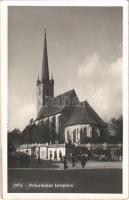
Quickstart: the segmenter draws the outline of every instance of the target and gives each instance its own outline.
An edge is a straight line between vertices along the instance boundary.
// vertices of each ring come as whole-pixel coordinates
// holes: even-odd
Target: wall
[[[62,153],[62,156],[65,156],[65,145],[63,144],[55,144],[51,145],[45,144],[41,144],[39,145],[34,145],[36,146],[31,145],[27,147],[22,146],[17,149],[17,151],[18,151],[28,154],[30,156],[34,155],[33,154],[33,150],[32,149],[36,150],[35,151],[35,156],[33,157],[38,158],[40,154],[40,159],[45,159],[43,160],[50,159],[50,153],[52,153],[52,160],[56,159],[54,160],[60,160],[59,153],[59,152]],[[57,154],[57,158],[55,159],[54,156],[54,152],[58,153]]]
[[[43,122],[46,124],[49,119],[49,124],[51,125],[53,121],[54,117],[55,119],[55,128],[56,134],[59,134],[60,128],[59,124],[60,125],[59,121],[60,123],[60,119],[61,113],[59,113],[48,117],[46,117],[40,120],[36,121],[35,125],[36,124],[37,125]]]
[[[92,127],[88,124],[80,124],[71,126],[65,128],[65,142],[67,143],[69,142],[68,133],[72,143],[76,142],[77,143],[83,143],[82,136],[83,133],[84,135],[84,128],[85,130],[85,136],[83,137],[92,137]],[[82,135],[81,133],[82,131]],[[75,135],[77,136],[74,136]]]
[[[42,147],[41,145],[40,150],[40,159],[47,159],[48,157],[48,148],[46,147]]]
[[[49,147],[48,150],[48,159],[50,159],[50,152],[52,155],[52,159],[51,157],[52,160],[55,159],[54,156],[54,152],[56,152],[57,156],[57,160],[60,160],[59,153],[61,152],[63,157],[64,155],[65,157],[65,146],[61,146],[63,147]]]
[[[59,153],[60,152],[62,153],[62,157],[66,155],[66,145],[64,144],[56,144],[48,145],[47,143],[45,144],[25,145],[24,147],[24,145],[18,148],[17,147],[17,151],[19,151],[27,154],[31,156],[32,154],[32,148],[35,148],[35,158],[38,158],[39,152],[39,148],[40,150],[40,159],[46,160],[51,158],[50,157],[50,153],[52,153],[52,158],[50,159],[54,160],[60,160]],[[120,161],[122,160],[122,155],[117,155],[116,152],[117,151],[121,149],[122,149],[122,144],[109,144],[105,143],[101,144],[93,144],[87,143],[89,144],[77,144],[76,146],[84,147],[89,149],[91,152],[91,150],[99,148],[100,149],[107,150],[109,149],[111,153],[111,160]],[[57,154],[57,158],[55,159],[54,158],[54,154],[55,150]]]

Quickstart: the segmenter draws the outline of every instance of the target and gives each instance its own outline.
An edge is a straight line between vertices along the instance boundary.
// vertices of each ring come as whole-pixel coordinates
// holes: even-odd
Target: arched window
[[[67,139],[68,143],[70,141],[70,137],[68,129],[67,131]]]
[[[88,137],[92,137],[93,135],[93,133],[91,129],[90,132],[90,136]]]
[[[88,137],[87,136],[87,130],[85,126],[84,128],[84,138]]]
[[[78,134],[78,127],[77,130],[77,141],[79,139]]]
[[[80,142],[82,145],[83,141],[83,131],[81,127],[80,132]]]
[[[100,136],[100,131],[98,127],[96,131],[97,132],[97,136],[101,137]]]
[[[76,141],[76,129],[74,129],[73,134],[73,143],[77,142]]]

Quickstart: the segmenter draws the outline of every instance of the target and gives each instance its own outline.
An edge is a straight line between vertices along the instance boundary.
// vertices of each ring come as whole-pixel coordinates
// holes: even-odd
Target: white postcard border
[[[1,30],[1,44],[2,48],[1,61],[1,89],[2,99],[1,103],[2,117],[2,158],[3,174],[2,172],[3,178],[3,197],[6,199],[38,199],[52,199],[123,199],[128,198],[128,133],[127,135],[128,129],[128,31],[127,33],[128,27],[128,1],[118,0],[119,1],[107,0],[102,2],[101,0],[94,1],[88,0],[83,1],[83,0],[79,1],[75,0],[65,1],[48,1],[5,1],[1,3],[1,18],[2,16],[1,25],[2,29]],[[7,51],[8,39],[7,41],[8,35],[8,28],[7,24],[8,18],[7,12],[8,6],[67,6],[122,6],[123,8],[123,123],[124,129],[123,150],[124,154],[123,155],[123,194],[98,194],[66,193],[61,194],[59,193],[37,193],[39,194],[33,193],[7,193],[7,129],[8,117],[7,113],[8,109],[8,81],[7,83],[8,78],[7,73],[8,75],[8,55]]]

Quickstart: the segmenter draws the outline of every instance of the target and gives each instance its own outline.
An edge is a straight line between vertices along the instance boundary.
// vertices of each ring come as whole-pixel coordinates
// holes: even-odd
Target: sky
[[[55,96],[65,92],[74,88],[78,96],[80,101],[87,100],[95,110],[106,122],[115,117],[119,117],[122,113],[122,31],[122,8],[118,7],[27,7],[16,6],[18,7],[9,7],[8,18],[8,129],[11,130],[15,128],[24,129],[31,119],[36,117],[37,100],[36,91],[36,82],[38,75],[41,76],[41,71],[43,55],[44,27],[47,29],[47,35],[48,57],[50,77],[53,73],[53,77],[55,82]]]

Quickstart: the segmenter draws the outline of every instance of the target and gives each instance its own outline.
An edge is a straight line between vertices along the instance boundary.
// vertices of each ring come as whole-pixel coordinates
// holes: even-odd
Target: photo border
[[[37,199],[37,194],[38,194],[38,199],[61,199],[59,200],[68,199],[108,199],[125,199],[129,198],[128,193],[128,148],[129,141],[128,132],[128,30],[128,2],[121,0],[116,1],[110,0],[104,0],[102,3],[102,0],[84,0],[86,1],[81,0],[57,1],[50,0],[50,1],[45,0],[43,1],[5,1],[1,2],[1,45],[2,49],[1,54],[1,100],[2,122],[2,171],[3,179],[2,177],[3,183],[3,199]],[[11,6],[87,6],[94,7],[105,6],[114,7],[118,6],[123,7],[123,153],[123,166],[122,170],[123,174],[123,194],[113,194],[91,193],[63,193],[8,193],[7,190],[8,183],[7,180],[7,135],[8,113],[8,7]]]

